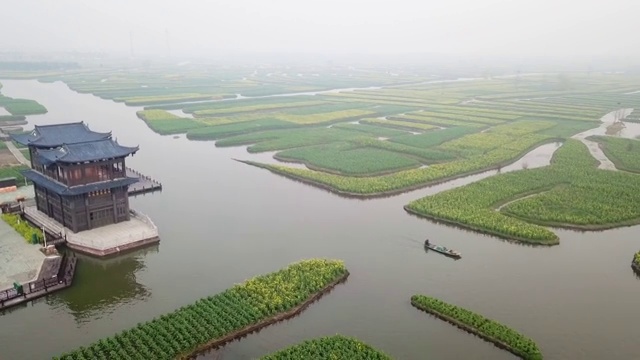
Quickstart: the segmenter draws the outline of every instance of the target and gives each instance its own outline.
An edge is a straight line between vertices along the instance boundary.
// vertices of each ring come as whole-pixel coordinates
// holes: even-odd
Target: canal
[[[104,261],[81,256],[74,287],[0,314],[0,359],[44,359],[89,343],[215,293],[255,275],[274,271],[302,258],[327,257],[344,259],[351,273],[349,280],[293,320],[273,326],[201,357],[208,359],[251,359],[313,337],[337,334],[354,336],[398,359],[511,359],[513,355],[411,307],[408,299],[415,292],[434,296],[498,320],[534,339],[548,359],[640,359],[640,348],[635,331],[640,320],[637,304],[640,300],[640,284],[630,267],[631,255],[640,248],[637,238],[638,227],[586,233],[558,230],[561,244],[553,247],[524,246],[419,219],[404,212],[402,206],[415,198],[453,186],[445,184],[387,198],[367,200],[347,199],[232,160],[236,158],[250,159],[244,148],[216,148],[213,142],[197,142],[153,133],[134,113],[140,109],[71,91],[61,82],[47,84],[24,80],[3,80],[3,95],[37,100],[49,110],[48,114],[29,117],[30,125],[85,121],[93,131],[111,131],[121,145],[140,145],[140,151],[127,161],[129,166],[162,182],[164,192],[132,198],[132,207],[149,215],[160,229],[161,244]],[[423,250],[422,242],[425,237],[462,252],[463,258],[457,261]],[[551,144],[527,157],[527,166],[544,165],[556,146]],[[457,186],[496,172],[454,181]]]

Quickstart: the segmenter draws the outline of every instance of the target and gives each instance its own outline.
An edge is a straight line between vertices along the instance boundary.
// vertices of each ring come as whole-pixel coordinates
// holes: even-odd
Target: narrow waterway
[[[598,168],[613,171],[617,170],[614,163],[606,156],[598,143],[587,139],[588,137],[598,135],[610,135],[625,138],[634,139],[640,135],[640,124],[621,121],[632,113],[633,108],[619,109],[606,114],[600,119],[601,123],[599,127],[582,132],[571,137],[577,139],[584,143],[593,157],[600,162]]]
[[[161,245],[108,260],[81,258],[74,287],[0,315],[0,359],[43,359],[94,341],[215,293],[255,275],[273,271],[301,258],[328,257],[344,259],[351,273],[350,279],[296,318],[251,335],[203,358],[230,359],[251,359],[312,337],[339,333],[360,338],[398,359],[513,359],[513,355],[411,307],[408,298],[415,293],[431,295],[468,308],[507,324],[537,341],[547,359],[640,359],[636,331],[640,318],[636,305],[640,300],[640,283],[630,268],[631,255],[638,250],[638,227],[587,233],[558,230],[561,245],[543,248],[518,245],[483,235],[438,224],[406,214],[401,207],[413,199],[471,181],[472,177],[387,198],[368,200],[349,199],[231,160],[248,156],[244,148],[216,148],[213,142],[198,142],[154,134],[134,113],[140,109],[70,91],[63,83],[42,84],[35,81],[3,80],[3,95],[37,100],[49,109],[48,114],[29,117],[30,125],[85,120],[95,131],[111,131],[122,145],[140,145],[140,151],[127,161],[130,166],[163,182],[164,192],[131,199],[133,207],[151,216],[161,232]],[[557,145],[550,144],[502,171],[545,164]],[[434,242],[461,251],[465,255],[459,262],[423,249],[422,242],[428,235]]]

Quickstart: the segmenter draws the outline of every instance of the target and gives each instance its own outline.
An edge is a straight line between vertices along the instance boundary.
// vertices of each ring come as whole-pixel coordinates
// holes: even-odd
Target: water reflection
[[[62,306],[66,307],[73,316],[78,324],[85,323],[109,314],[114,311],[117,307],[135,302],[143,301],[151,295],[150,289],[137,282],[136,274],[145,268],[144,258],[148,254],[159,252],[159,244],[156,245],[110,259],[100,259],[80,254],[76,254],[78,258],[78,265],[73,286],[55,296],[47,297],[47,303],[52,307],[57,308]]]

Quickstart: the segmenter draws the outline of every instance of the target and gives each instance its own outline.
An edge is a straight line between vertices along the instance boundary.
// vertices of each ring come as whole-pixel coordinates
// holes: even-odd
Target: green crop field
[[[427,133],[414,135],[407,135],[395,137],[389,141],[420,148],[427,148],[439,145],[443,143],[463,136],[475,132],[477,129],[466,127],[453,127]]]
[[[32,100],[24,99],[16,99],[4,96],[0,94],[0,107],[2,107],[13,116],[23,116],[30,115],[43,114],[47,112],[46,108],[37,102]],[[19,120],[24,118],[6,117],[5,116],[4,120]]]
[[[392,360],[389,356],[356,339],[337,335],[305,341],[301,343],[279,351],[261,358],[261,360],[297,360],[302,359],[325,360],[339,359],[360,360]]]
[[[168,314],[161,316],[132,328],[55,358],[60,360],[87,359],[172,359],[192,353],[200,345],[264,321],[278,314],[291,310],[332,283],[347,275],[348,271],[342,262],[334,260],[312,259],[298,262],[276,272],[256,277],[234,286],[218,294],[204,298]]]
[[[447,191],[415,201],[407,205],[408,210],[431,218],[448,221],[465,227],[510,239],[542,244],[556,244],[559,238],[551,231],[539,225],[589,229],[602,229],[633,224],[640,220],[640,175],[596,169],[597,161],[592,158],[585,145],[575,140],[568,140],[554,155],[552,166],[498,175],[460,188]],[[499,212],[495,209],[506,204]]]
[[[340,142],[360,137],[370,136],[366,133],[323,127],[321,128],[309,128],[266,131],[256,133],[240,135],[219,140],[216,144],[218,146],[230,146],[254,144],[247,149],[251,152],[258,152],[283,150],[292,148]]]
[[[355,131],[362,132],[380,137],[385,137],[387,138],[403,136],[408,134],[408,130],[402,130],[392,129],[385,127],[363,124],[363,120],[358,123],[340,123],[331,125],[332,128],[344,130],[351,130]]]
[[[545,226],[575,227],[585,229],[618,226],[637,222],[638,212],[634,205],[619,205],[619,198],[635,199],[635,175],[628,172],[640,172],[640,148],[635,140],[601,137],[592,138],[621,171],[614,174],[595,168],[590,158],[570,137],[599,126],[601,117],[620,108],[640,108],[640,93],[627,94],[640,89],[640,79],[631,75],[573,73],[529,75],[515,78],[487,77],[470,81],[443,82],[424,71],[413,70],[398,75],[376,68],[360,71],[340,67],[287,69],[276,66],[272,69],[202,68],[194,65],[189,67],[153,66],[125,72],[110,68],[88,71],[71,70],[40,75],[40,81],[63,81],[73,90],[137,106],[147,106],[137,114],[154,131],[160,134],[185,133],[190,140],[213,140],[218,147],[246,145],[249,153],[273,151],[277,159],[307,164],[307,169],[247,162],[278,174],[346,195],[366,197],[388,195],[500,167],[514,162],[531,150],[545,143],[566,141],[549,167],[506,174],[413,202],[407,208],[422,215],[506,238],[541,244],[557,244],[557,236]],[[14,117],[44,111],[30,101],[1,97],[0,102],[12,115],[1,117],[3,121],[25,119]],[[625,119],[640,122],[637,109]],[[190,116],[176,116],[166,110],[180,110]],[[583,173],[581,182],[572,178]],[[608,200],[597,194],[607,194]]]
[[[420,162],[411,158],[397,153],[375,148],[359,147],[355,148],[350,144],[343,144],[337,143],[327,145],[311,146],[283,151],[276,154],[276,158],[291,161],[301,162],[310,167],[326,171],[349,175],[374,175],[379,173],[390,172],[397,170],[419,167]]]
[[[412,295],[411,302],[413,306],[419,309],[451,319],[461,324],[465,325],[464,329],[472,333],[486,336],[490,341],[503,343],[507,345],[509,350],[524,359],[537,360],[544,358],[535,342],[514,330],[493,320],[488,319],[481,315],[468,310],[442,301],[438,299],[421,295]]]
[[[163,135],[181,133],[187,132],[192,129],[198,128],[203,126],[203,124],[192,119],[179,117],[164,110],[142,110],[137,112],[137,116],[146,122],[149,126],[152,129],[156,132]]]
[[[401,171],[389,175],[361,178],[357,178],[325,173],[311,170],[299,169],[278,165],[270,165],[248,162],[253,165],[262,167],[279,174],[303,181],[324,186],[336,192],[350,195],[371,196],[391,194],[401,192],[406,189],[425,186],[440,181],[493,168],[497,168],[519,157],[536,146],[554,140],[548,137],[538,136],[526,136],[501,147],[467,159],[456,160],[442,164],[438,164],[425,168]]]
[[[408,130],[413,131],[426,131],[435,129],[438,127],[433,125],[415,122],[402,121],[381,119],[362,119],[359,123],[365,124],[369,124]]]

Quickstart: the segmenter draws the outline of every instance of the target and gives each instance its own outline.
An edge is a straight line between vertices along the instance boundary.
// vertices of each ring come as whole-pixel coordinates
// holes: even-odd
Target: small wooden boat
[[[429,240],[425,240],[424,246],[429,249],[440,253],[446,256],[452,257],[455,258],[459,258],[461,257],[461,253],[455,250],[451,249],[447,249],[446,247],[433,244],[430,243]]]

